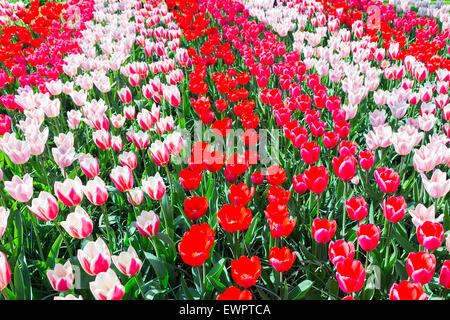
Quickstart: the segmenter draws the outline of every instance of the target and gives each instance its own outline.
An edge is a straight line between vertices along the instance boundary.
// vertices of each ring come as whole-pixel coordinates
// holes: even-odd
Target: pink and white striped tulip
[[[155,176],[146,178],[148,179],[142,179],[142,187],[145,192],[154,200],[160,200],[163,198],[166,191],[166,187],[164,182],[162,178],[159,173],[156,173]]]
[[[111,263],[111,257],[110,252],[105,242],[99,237],[95,242],[93,241],[88,242],[83,249],[79,249],[77,255],[80,264],[86,273],[90,275],[98,275],[99,273],[107,271]]]
[[[32,205],[26,207],[37,217],[43,221],[51,221],[55,219],[58,214],[59,209],[58,207],[58,203],[55,197],[51,194],[45,191],[41,191],[38,197],[32,200]]]
[[[124,192],[130,190],[133,186],[134,181],[131,169],[129,167],[125,166],[117,166],[116,168],[112,169],[110,174],[110,178],[113,182],[118,190]]]
[[[0,291],[4,289],[9,283],[11,279],[11,272],[10,267],[5,254],[4,253],[0,251]]]
[[[78,205],[83,199],[83,185],[81,180],[79,177],[75,177],[75,179],[67,179],[63,182],[56,181],[54,185],[54,189],[57,197],[65,205],[70,207]]]
[[[135,275],[140,270],[142,266],[142,262],[139,258],[134,248],[131,245],[126,252],[122,252],[117,256],[112,256],[112,260],[115,265],[124,275],[131,276]]]
[[[83,189],[86,196],[91,203],[95,205],[102,205],[107,201],[108,197],[108,193],[107,188],[105,183],[100,177],[96,176],[93,180],[89,180],[86,185]]]
[[[61,222],[61,225],[71,237],[78,239],[82,239],[88,237],[91,233],[93,229],[93,223],[90,217],[82,207],[77,206],[74,211],[67,215],[66,220]]]
[[[5,189],[16,201],[24,203],[29,201],[33,194],[33,178],[27,173],[22,179],[15,175],[13,176],[12,181],[5,181]]]
[[[49,269],[46,274],[54,290],[62,292],[71,289],[73,285],[74,278],[72,266],[69,260],[64,265],[60,264],[61,263],[56,264],[53,270]]]
[[[159,216],[152,211],[142,211],[140,216],[137,217],[136,222],[136,226],[138,230],[142,235],[146,237],[150,237],[154,236],[158,233],[159,227]]]
[[[96,300],[121,300],[125,292],[125,288],[121,283],[119,279],[112,269],[108,269],[107,271],[100,273],[96,276],[95,281],[89,283],[89,286],[92,293]]]

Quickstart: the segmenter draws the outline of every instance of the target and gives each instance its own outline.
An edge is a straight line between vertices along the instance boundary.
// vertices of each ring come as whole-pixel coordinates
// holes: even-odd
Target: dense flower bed
[[[449,87],[450,83],[450,6],[439,3],[425,10],[406,0],[394,6],[372,1],[262,0],[148,0],[75,0],[62,3],[32,1],[29,5],[0,2],[0,81],[2,113],[0,120],[0,180],[2,184],[0,215],[0,286],[4,299],[214,299],[446,299],[450,283],[450,215],[449,211],[450,123]]]

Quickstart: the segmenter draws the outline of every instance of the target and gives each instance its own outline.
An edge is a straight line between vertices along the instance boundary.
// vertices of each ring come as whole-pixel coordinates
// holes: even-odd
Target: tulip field
[[[448,300],[450,295],[450,6],[443,1],[299,0],[117,0],[0,1],[0,289],[4,300]]]

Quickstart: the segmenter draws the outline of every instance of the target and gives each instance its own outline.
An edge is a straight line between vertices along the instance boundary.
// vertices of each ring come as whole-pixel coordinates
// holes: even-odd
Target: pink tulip
[[[54,270],[47,270],[47,277],[54,290],[62,292],[72,289],[74,277],[71,263],[68,260],[64,265],[60,264],[56,264]]]
[[[69,294],[63,297],[61,296],[56,296],[55,295],[54,300],[83,300],[83,297],[80,295],[78,298],[71,294]]]
[[[128,191],[129,190],[133,187],[133,183],[134,183],[132,172],[130,168],[125,166],[118,166],[112,170],[110,174],[110,177],[113,182],[118,190],[124,192]]]
[[[112,256],[112,260],[117,268],[125,275],[132,276],[136,274],[141,268],[143,263],[139,258],[134,248],[131,245],[126,252],[122,252],[117,256]]]
[[[33,194],[33,178],[27,173],[22,179],[15,175],[13,176],[12,181],[5,181],[5,189],[16,201],[24,203],[29,201]]]
[[[99,148],[104,149],[109,149],[111,146],[111,137],[109,132],[103,129],[101,130],[94,131],[92,135],[94,142]]]
[[[150,149],[151,157],[154,162],[157,166],[166,166],[170,160],[170,156],[171,154],[169,149],[167,145],[166,145],[162,142],[158,140],[156,142],[152,143]]]
[[[390,221],[391,222],[396,223],[398,222],[405,216],[406,212],[407,205],[404,198],[401,196],[397,196],[399,197],[390,197],[390,198],[386,200],[385,198],[383,201],[383,213],[386,219]]]
[[[114,151],[118,152],[122,151],[123,147],[123,142],[120,136],[112,136],[111,139],[111,145]]]
[[[433,173],[431,179],[428,179],[424,173],[421,173],[422,181],[426,191],[431,197],[435,198],[439,198],[445,196],[450,190],[450,179],[447,180],[447,176],[445,172],[443,172],[439,169],[436,169]]]
[[[119,155],[119,162],[123,165],[121,166],[126,166],[130,168],[132,170],[136,168],[137,166],[137,157],[135,153],[131,151],[129,152],[123,152],[123,153]]]
[[[450,289],[450,260],[445,260],[442,267],[440,274],[439,281],[440,285],[447,289]]]
[[[110,252],[105,242],[100,238],[95,241],[89,241],[83,249],[79,249],[77,255],[80,264],[86,273],[90,275],[96,275],[107,270],[111,263],[111,257]]]
[[[0,239],[2,238],[5,231],[7,227],[8,219],[10,212],[10,210],[6,208],[2,207],[0,207]]]
[[[125,287],[121,284],[119,279],[112,269],[108,269],[107,271],[99,273],[96,277],[94,281],[89,283],[90,289],[96,300],[121,300],[125,292]]]
[[[162,178],[159,173],[156,173],[155,176],[146,178],[148,179],[142,179],[142,187],[145,192],[154,200],[160,200],[163,198],[166,191],[166,187]]]
[[[430,282],[432,278],[435,271],[436,265],[436,259],[434,255],[423,251],[416,252],[418,253],[410,252],[408,255],[406,263],[407,272],[409,276],[415,283],[419,283],[423,285]]]
[[[127,119],[133,119],[135,116],[135,107],[133,106],[127,106],[129,107],[124,107],[124,114]]]
[[[107,201],[108,197],[108,193],[105,182],[99,177],[98,176],[93,179],[94,180],[89,180],[86,185],[83,189],[86,196],[91,203],[95,205],[102,205]]]
[[[11,279],[11,271],[6,256],[3,252],[0,251],[0,291],[4,289],[9,283]]]
[[[61,202],[67,206],[71,207],[77,205],[82,202],[83,196],[83,186],[80,178],[75,176],[75,179],[67,179],[62,183],[58,181],[54,183],[54,188],[56,195]]]
[[[435,250],[440,247],[443,241],[444,237],[444,230],[441,224],[437,222],[426,221],[417,228],[417,238],[420,245],[431,251]]]
[[[142,235],[146,237],[150,237],[154,236],[158,233],[159,227],[159,218],[157,214],[156,214],[152,211],[142,211],[140,216],[137,217],[136,226],[138,230]]]
[[[51,221],[55,219],[58,213],[58,203],[55,197],[51,194],[45,191],[41,191],[38,198],[32,199],[32,206],[27,206],[27,208],[41,220],[44,221]]]
[[[180,133],[176,131],[174,132],[169,134],[164,141],[164,143],[168,148],[172,156],[173,155],[174,156],[178,155],[182,151],[184,142],[182,137]]]
[[[85,175],[89,178],[93,178],[99,175],[99,166],[98,159],[89,154],[88,154],[81,157],[80,156],[79,161],[80,167]]]
[[[88,237],[91,233],[93,229],[93,223],[90,217],[82,207],[78,206],[75,209],[75,211],[67,215],[66,220],[61,222],[61,225],[72,238],[82,239]]]
[[[144,198],[144,193],[141,188],[137,187],[129,190],[128,189],[127,199],[129,203],[136,206],[141,204]]]
[[[132,95],[131,90],[127,87],[123,87],[125,88],[121,88],[118,92],[119,97],[121,101],[125,104],[129,104],[130,103],[132,99]]]
[[[438,222],[442,221],[444,216],[443,214],[441,215],[437,218],[435,218],[435,209],[434,205],[433,205],[428,208],[427,208],[422,204],[419,203],[414,210],[409,210],[409,214],[411,215],[413,224],[414,224],[416,228],[417,228],[426,221],[437,222]]]

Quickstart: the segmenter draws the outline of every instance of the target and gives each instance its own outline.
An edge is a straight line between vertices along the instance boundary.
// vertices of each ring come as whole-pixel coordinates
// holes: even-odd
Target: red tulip
[[[245,183],[241,183],[237,185],[231,185],[230,187],[229,194],[229,198],[232,203],[236,206],[244,206],[251,201],[255,191],[255,189],[253,186],[249,189],[247,185]]]
[[[278,165],[273,165],[275,166],[272,166],[267,169],[266,178],[268,183],[272,185],[281,185],[285,180],[286,182],[286,174],[284,170]]]
[[[280,204],[287,204],[290,198],[291,194],[290,190],[285,190],[281,187],[277,187],[272,185],[268,188],[267,195],[269,202],[276,202]]]
[[[375,158],[375,154],[373,151],[369,150],[364,150],[359,153],[359,158],[358,156],[359,163],[361,167],[362,168],[367,171],[368,170],[374,165]]]
[[[241,230],[247,230],[252,220],[252,215],[251,210],[242,206],[234,206],[230,204],[225,204],[219,211],[217,215],[217,219],[222,228],[228,232],[233,232]]]
[[[320,147],[315,141],[311,141],[311,142],[304,143],[301,149],[300,153],[303,160],[306,164],[312,164],[318,161],[320,154]]]
[[[450,260],[449,260],[444,261],[440,274],[439,281],[439,283],[445,288],[450,289]]]
[[[357,292],[361,290],[363,286],[365,278],[366,271],[363,267],[361,262],[357,260],[353,260],[352,258],[348,258],[338,263],[336,267],[337,269],[336,276],[341,290],[347,293]]]
[[[269,257],[269,261],[276,271],[280,272],[284,272],[289,270],[292,266],[295,260],[296,256],[295,252],[291,253],[289,249],[286,247],[280,248],[274,247],[270,250]]]
[[[262,184],[264,181],[264,176],[261,172],[257,171],[251,175],[251,179],[253,183],[253,184],[258,185]]]
[[[419,244],[431,251],[432,251],[440,247],[444,238],[444,230],[442,225],[438,222],[425,221],[424,223],[420,225],[417,229],[417,236]]]
[[[406,212],[407,205],[404,198],[401,196],[397,196],[399,197],[391,197],[387,200],[383,200],[383,213],[386,219],[390,221],[391,222],[396,223],[398,222],[405,216]]]
[[[202,177],[202,173],[200,172],[196,172],[186,168],[181,171],[179,175],[179,179],[181,184],[185,190],[193,190],[198,188],[200,184]]]
[[[303,174],[300,174],[293,177],[293,187],[295,192],[299,194],[301,194],[305,193],[308,189],[308,188],[305,181],[304,176]]]
[[[190,198],[186,198],[184,202],[184,212],[189,220],[197,220],[199,219],[205,214],[208,209],[208,201],[206,197],[202,197],[194,196]]]
[[[231,272],[233,280],[240,286],[245,288],[249,288],[251,286],[255,285],[257,280],[261,274],[261,266],[260,259],[256,256],[249,258],[245,256],[241,256],[238,260],[232,260],[231,265]]]
[[[332,241],[329,243],[328,255],[329,254],[330,261],[336,266],[339,262],[349,258],[353,259],[355,255],[355,249],[354,245],[352,241],[346,242],[345,240],[341,239],[342,240],[337,240],[336,242]]]
[[[317,194],[319,194],[323,192],[326,188],[328,183],[329,177],[327,170],[324,166],[313,166],[309,169],[305,170],[303,178],[307,185],[308,189]]]
[[[0,136],[2,136],[6,133],[8,133],[10,132],[11,124],[11,118],[7,115],[1,114],[0,117]]]
[[[342,157],[338,158],[334,157],[332,161],[333,168],[336,175],[343,181],[349,181],[354,177],[356,170],[356,160],[353,155],[349,155]]]
[[[408,275],[415,283],[419,283],[423,285],[430,282],[432,278],[436,268],[436,260],[435,255],[422,251],[416,253],[410,252],[407,257],[406,266]]]
[[[357,238],[358,242],[362,249],[366,251],[367,252],[371,251],[376,248],[379,242],[380,236],[380,228],[374,224],[361,224],[358,226],[357,233]]]
[[[217,300],[252,300],[253,297],[250,291],[245,289],[242,291],[237,288],[238,287],[231,286],[223,293],[218,295],[216,299]]]
[[[183,261],[187,264],[193,266],[201,266],[210,256],[210,250],[214,244],[214,239],[215,231],[206,223],[199,225],[195,224],[191,226],[190,230],[184,234],[182,239],[178,246],[178,250]]]
[[[339,155],[342,157],[344,157],[348,155],[355,156],[356,154],[357,149],[357,145],[355,142],[349,141],[341,141],[339,145]]]
[[[380,188],[382,192],[387,193],[392,193],[396,191],[397,190],[400,183],[400,177],[398,173],[394,170],[389,168],[383,167],[382,167],[375,170],[374,174],[376,181]]]
[[[352,197],[349,201],[345,201],[345,204],[346,210],[350,218],[357,221],[361,221],[366,217],[368,213],[367,206],[368,206],[366,202],[363,197],[359,196],[361,197]]]
[[[322,139],[322,141],[325,147],[329,149],[330,149],[334,148],[337,144],[339,140],[339,136],[336,132],[332,131],[331,132],[327,132],[323,134]]]
[[[392,300],[427,300],[427,296],[424,292],[422,285],[418,283],[412,283],[407,280],[403,280],[399,284],[395,283],[391,287],[389,295],[390,295],[389,299]]]
[[[312,225],[312,234],[315,240],[320,243],[325,243],[331,240],[331,239],[334,235],[335,234],[337,225],[335,220],[333,220],[329,221],[329,220],[324,218],[324,219],[315,218]]]

